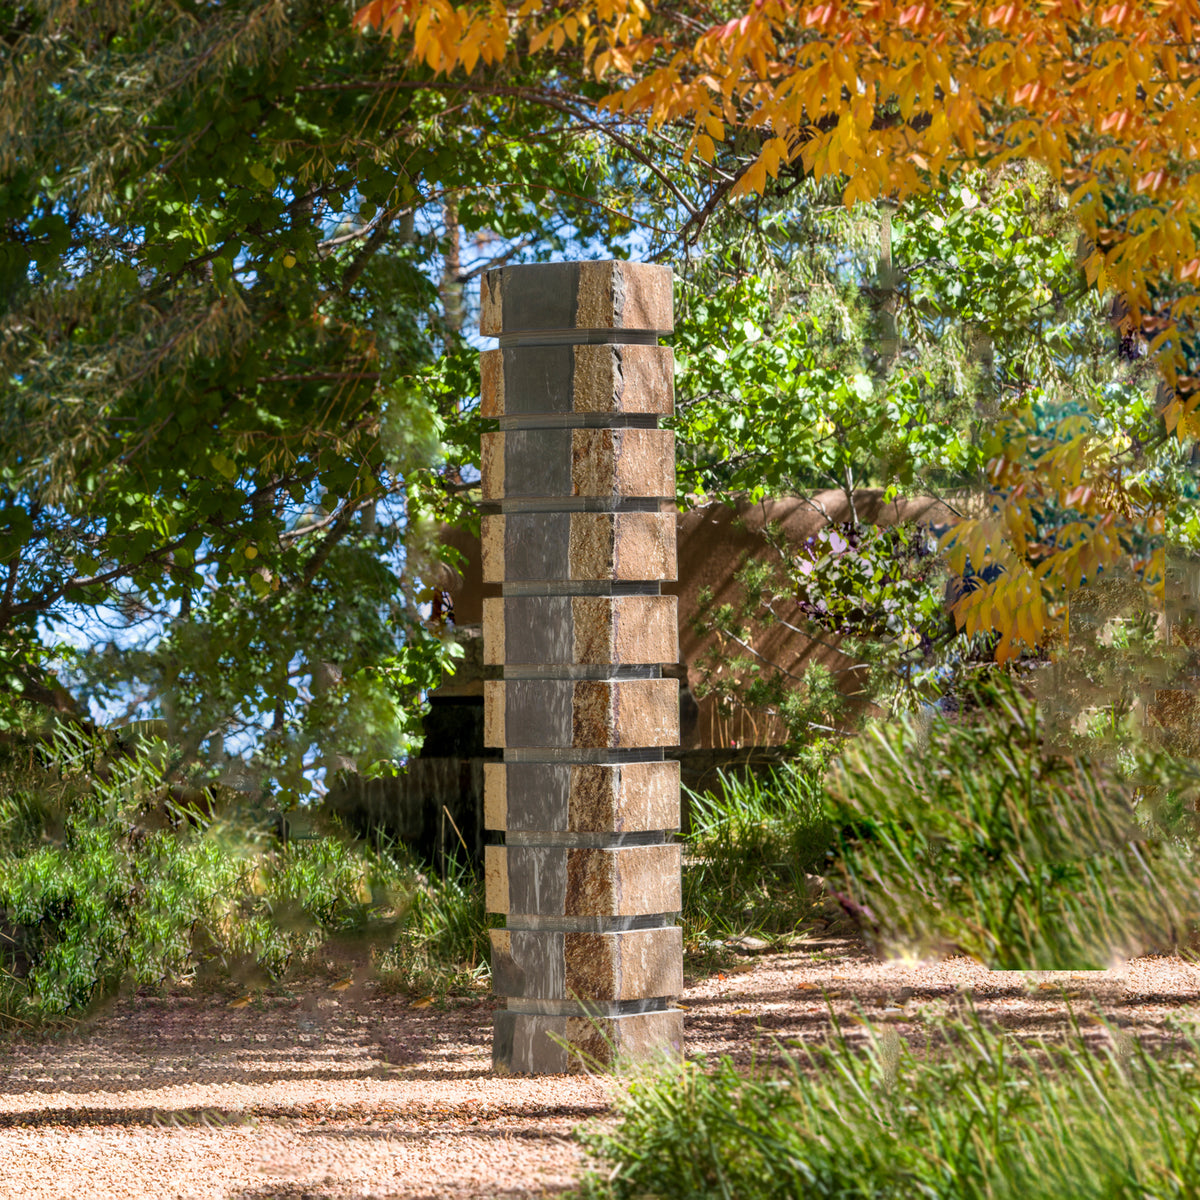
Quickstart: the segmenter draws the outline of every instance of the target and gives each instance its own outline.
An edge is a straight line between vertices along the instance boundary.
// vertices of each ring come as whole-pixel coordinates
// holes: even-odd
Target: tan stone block
[[[581,263],[580,268],[576,323],[579,328],[615,328],[669,331],[673,328],[672,274],[669,268],[654,265],[619,261]]]
[[[623,680],[613,683],[613,746],[630,748],[679,745],[679,694],[678,681],[671,679]]]
[[[572,619],[572,660],[578,664],[607,664],[613,661],[614,634],[615,619],[613,599],[605,597],[576,597],[571,597]]]
[[[633,329],[647,329],[668,332],[674,329],[673,310],[673,273],[670,268],[651,264],[623,262],[615,264],[613,284],[615,317],[614,327]]]
[[[607,765],[571,766],[568,825],[572,832],[616,832],[621,782],[620,767]]]
[[[487,912],[505,914],[509,913],[509,889],[507,855],[507,848],[502,846],[486,846],[484,863],[485,885],[485,907]]]
[[[577,429],[572,432],[572,490],[574,495],[585,497],[669,497],[675,494],[675,445],[673,432],[668,430],[632,429]]]
[[[619,496],[674,496],[674,433],[670,430],[620,430],[620,449],[617,456],[617,477],[612,490]]]
[[[505,494],[505,434],[501,432],[483,433],[481,439],[481,491],[484,500],[501,500]]]
[[[570,1018],[566,1019],[565,1040],[571,1048],[564,1071],[580,1071],[594,1062],[605,1066],[668,1062],[677,1062],[682,1059],[684,1050],[683,1012],[677,1008],[658,1012],[631,1014],[615,1017],[585,1018]]]
[[[507,778],[504,764],[497,762],[484,762],[484,828],[490,830],[503,830],[507,828]]]
[[[616,793],[617,806],[615,811],[614,830],[620,832],[647,830],[673,830],[680,826],[680,763],[673,761],[627,764],[619,767],[619,786]]]
[[[572,745],[582,748],[595,747],[630,748],[679,745],[678,681],[668,679],[646,680],[599,680],[578,682],[574,687],[572,721]]]
[[[504,681],[484,680],[484,742],[487,747],[504,747],[506,743],[506,697]]]
[[[502,292],[503,270],[485,272],[481,280],[481,297],[480,330],[481,335],[491,337],[499,336],[502,332],[503,316],[503,301]]]
[[[674,368],[673,351],[668,347],[633,345],[583,345],[575,347],[573,408],[577,412],[612,412],[666,414],[673,412],[673,386]]]
[[[617,765],[572,765],[568,803],[568,829],[578,832],[608,832],[621,833],[677,829],[680,823],[680,768],[677,760]]]
[[[577,429],[572,432],[571,440],[572,468],[570,473],[573,495],[593,497],[613,495],[617,473],[617,431],[610,429]]]
[[[569,573],[571,578],[577,580],[595,580],[608,579],[613,576],[614,550],[615,514],[601,513],[572,513],[570,519],[569,548]]]
[[[681,905],[681,856],[679,846],[672,844],[613,848],[571,848],[567,855],[567,872],[564,914],[570,916],[638,916],[680,911]]]
[[[582,1000],[615,1001],[679,996],[683,989],[682,932],[677,926],[610,933],[567,932],[564,942],[565,968],[565,989],[568,996]]]
[[[565,975],[565,987],[568,997],[584,1001],[612,1001],[616,999],[620,984],[619,948],[613,942],[614,934],[586,932],[568,932],[564,939]]]
[[[674,357],[671,347],[636,345],[620,346],[620,359],[622,411],[666,415],[674,412]]]
[[[499,418],[505,414],[505,387],[503,361],[503,352],[499,349],[484,350],[480,355],[481,389],[481,415],[485,418]]]
[[[606,413],[628,411],[622,407],[622,371],[615,347],[611,345],[582,345],[574,348],[573,394],[573,408],[575,412],[591,412]]]
[[[569,850],[567,858],[567,885],[564,904],[565,914],[570,916],[615,915],[619,890],[616,879],[617,866],[612,857],[612,851],[594,848],[576,848]],[[648,912],[666,911],[654,909]]]
[[[676,663],[679,658],[678,623],[678,598],[674,596],[631,596],[615,599],[614,604],[615,627],[613,651],[613,660],[619,664],[658,663]]]
[[[577,325],[586,328],[610,328],[614,326],[615,313],[614,281],[616,264],[610,260],[606,262],[581,264],[577,303]]]
[[[618,496],[655,497],[673,497],[675,493],[675,438],[672,430],[625,429],[619,431],[620,448],[617,456],[614,492]]]
[[[481,568],[484,582],[503,582],[505,575],[505,557],[504,550],[505,528],[505,515],[489,515],[483,517],[481,523]]]
[[[674,512],[660,513],[633,512],[629,513],[571,513],[568,555],[570,578],[578,580],[613,579],[617,581],[674,581],[677,573],[676,544],[676,518]]]
[[[630,596],[617,598],[599,597],[572,597],[574,661],[580,664],[604,664],[625,665],[672,663],[678,661],[677,598],[672,596]]]
[[[572,747],[605,747],[611,745],[614,732],[613,684],[609,681],[586,681],[576,685],[573,691],[572,730]]]
[[[482,601],[483,659],[485,665],[503,665],[506,660],[505,619],[505,606],[502,598],[490,597]]]
[[[619,581],[648,580],[675,581],[677,574],[676,543],[676,515],[673,511],[665,513],[624,513],[616,515],[613,557],[613,577]]]

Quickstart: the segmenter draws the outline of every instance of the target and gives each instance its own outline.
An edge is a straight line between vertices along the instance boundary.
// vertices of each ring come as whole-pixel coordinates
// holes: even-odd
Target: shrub
[[[339,972],[372,961],[394,986],[437,991],[477,985],[488,978],[488,948],[481,887],[459,873],[431,883],[397,847],[368,847],[331,831],[312,840],[280,844],[265,828],[178,812],[176,822],[161,819],[166,809],[162,746],[147,746],[130,755],[108,756],[103,741],[62,730],[32,755],[0,762],[0,1014],[25,1022],[76,1014],[122,987],[160,986],[198,974],[247,986],[330,965]]]

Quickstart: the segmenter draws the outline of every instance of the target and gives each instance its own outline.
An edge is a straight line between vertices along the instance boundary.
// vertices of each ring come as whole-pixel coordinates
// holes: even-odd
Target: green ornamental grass
[[[821,868],[834,833],[826,815],[819,768],[787,763],[762,775],[719,773],[716,788],[704,794],[687,791],[690,828],[686,841],[683,898],[685,937],[691,945],[706,939],[754,934],[770,937],[789,934],[813,913],[814,895],[807,876]]]
[[[863,931],[880,953],[967,954],[994,969],[1100,969],[1114,959],[1183,943],[1200,915],[1200,879],[1193,846],[1152,815],[1148,788],[1113,762],[1060,755],[1044,746],[1038,708],[1011,683],[1002,680],[975,690],[974,703],[958,715],[926,712],[875,725],[849,745],[825,781],[839,835],[841,885],[862,909]]]
[[[1089,1049],[1078,1029],[1066,1045],[1025,1043],[985,1027],[973,1011],[967,1020],[930,1023],[928,1046],[914,1051],[891,1027],[863,1026],[864,1038],[852,1038],[835,1023],[828,1043],[804,1048],[780,1070],[743,1076],[727,1058],[710,1067],[699,1061],[637,1078],[617,1097],[618,1125],[583,1133],[592,1166],[580,1193],[589,1200],[836,1200],[1173,1200],[1200,1197],[1200,1044],[1188,1036],[1168,1058],[1156,1059],[1115,1030],[1099,1050]]]

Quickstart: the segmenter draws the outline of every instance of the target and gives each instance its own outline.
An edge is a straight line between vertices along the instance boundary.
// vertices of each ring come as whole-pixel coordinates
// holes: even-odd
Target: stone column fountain
[[[666,267],[610,261],[504,267],[483,278],[481,332],[501,343],[481,356],[483,414],[500,428],[483,436],[482,499],[494,510],[482,520],[484,579],[502,584],[503,597],[484,602],[484,661],[504,666],[504,679],[485,684],[485,744],[504,748],[504,761],[485,764],[485,823],[504,832],[506,844],[487,848],[485,868],[487,910],[506,914],[506,928],[492,932],[494,984],[508,1005],[496,1014],[493,1059],[497,1071],[551,1073],[578,1070],[590,1059],[605,1063],[682,1052],[682,1013],[672,1002],[682,989],[681,897],[678,763],[664,759],[664,748],[679,743],[678,682],[662,677],[661,664],[678,661],[676,599],[659,593],[676,576],[674,435],[657,424],[673,407],[673,353],[656,341],[673,328],[672,275]]]

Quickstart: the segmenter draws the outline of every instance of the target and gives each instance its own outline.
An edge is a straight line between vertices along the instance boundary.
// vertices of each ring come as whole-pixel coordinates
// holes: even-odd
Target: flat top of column
[[[626,330],[664,334],[673,330],[673,274],[669,266],[611,260],[596,262],[572,262],[508,266],[488,271],[482,279],[480,335],[493,337],[525,333],[563,333],[574,330]]]

